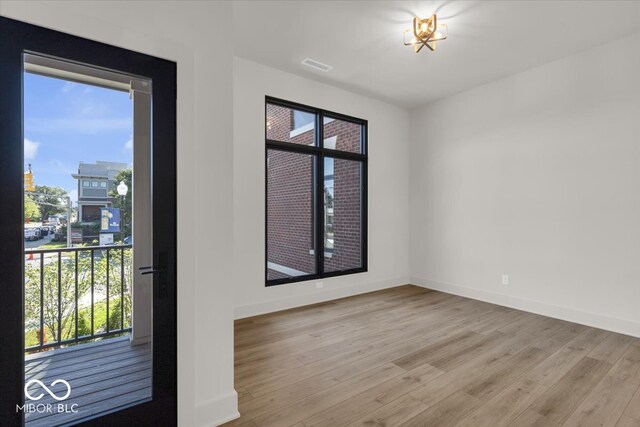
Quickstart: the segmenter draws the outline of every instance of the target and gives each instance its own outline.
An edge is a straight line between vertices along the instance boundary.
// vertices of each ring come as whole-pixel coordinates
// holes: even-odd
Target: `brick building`
[[[314,178],[317,159],[314,155],[269,149],[267,156],[267,190],[268,280],[316,273],[315,246],[315,191]],[[324,221],[324,271],[328,272],[359,268],[362,264],[361,232],[362,196],[362,166],[360,161],[324,157]],[[271,140],[313,146],[315,139],[315,115],[276,105],[267,104],[267,138]],[[323,127],[325,148],[357,153],[361,153],[362,137],[362,125],[325,117]]]

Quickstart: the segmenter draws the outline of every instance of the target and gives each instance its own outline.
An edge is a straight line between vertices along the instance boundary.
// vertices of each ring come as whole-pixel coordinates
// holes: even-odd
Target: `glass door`
[[[54,426],[95,416],[121,406],[134,404],[152,397],[152,341],[151,276],[144,274],[144,267],[152,265],[151,156],[151,80],[32,54],[25,54],[23,82],[24,151],[25,261],[25,404],[23,408],[26,426]]]
[[[0,383],[1,425],[56,426],[96,420],[112,423],[153,420],[162,414],[170,425],[176,423],[175,228],[175,63],[154,58],[0,17],[0,113],[0,140],[4,150],[0,178],[11,184],[2,187],[2,198],[14,202],[2,207],[5,220],[0,227],[7,237],[0,250],[0,277],[5,277],[0,321],[4,321],[1,376],[8,381]],[[16,185],[16,165],[20,170],[20,189]]]

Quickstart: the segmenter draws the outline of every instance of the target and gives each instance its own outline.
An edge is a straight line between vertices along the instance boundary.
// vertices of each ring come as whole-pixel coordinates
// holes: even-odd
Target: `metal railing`
[[[67,248],[25,251],[25,352],[32,352],[125,333],[131,331],[131,313],[132,245],[120,245]]]

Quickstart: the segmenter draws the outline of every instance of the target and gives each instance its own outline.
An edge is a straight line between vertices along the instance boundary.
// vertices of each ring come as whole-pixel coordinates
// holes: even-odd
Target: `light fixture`
[[[425,46],[433,52],[436,48],[436,41],[446,40],[448,33],[447,24],[437,24],[437,17],[434,13],[432,16],[424,20],[417,17],[414,18],[413,23],[413,28],[409,29],[404,32],[404,45],[407,46],[414,45],[414,50],[417,54]]]
[[[125,181],[121,181],[119,185],[117,187],[117,192],[121,197],[125,197],[127,195],[128,191],[128,186],[123,182]]]

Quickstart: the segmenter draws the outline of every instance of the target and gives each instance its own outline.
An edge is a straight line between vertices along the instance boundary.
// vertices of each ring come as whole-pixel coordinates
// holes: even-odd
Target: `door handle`
[[[142,272],[139,274],[144,275],[158,273],[165,271],[164,269],[156,268],[152,266],[148,266],[146,267],[141,267],[138,269]]]
[[[141,275],[145,275],[159,273],[157,282],[156,280],[153,281],[158,283],[158,296],[162,298],[166,297],[168,293],[168,276],[167,272],[168,262],[169,257],[167,251],[160,251],[158,255],[158,267],[154,266],[148,266],[139,268]]]

